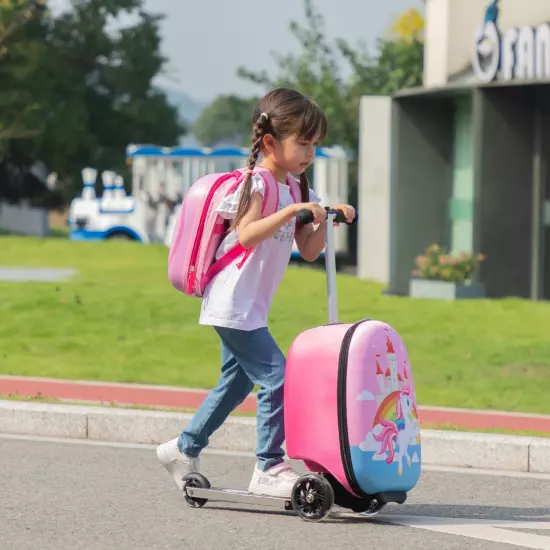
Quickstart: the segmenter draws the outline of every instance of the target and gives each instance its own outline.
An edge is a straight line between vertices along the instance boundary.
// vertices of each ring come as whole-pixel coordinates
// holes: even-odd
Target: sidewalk
[[[196,409],[207,394],[206,390],[135,384],[127,384],[9,376],[0,376],[0,395],[18,395],[24,397],[41,397],[65,400],[99,403],[116,403],[126,405],[139,405],[163,408]],[[423,406],[419,406],[419,415],[422,424],[428,426],[441,426],[445,424],[471,430],[502,429],[514,431],[530,431],[550,433],[550,415],[542,415],[522,413],[513,413]],[[237,408],[238,412],[255,414],[256,410],[256,398],[252,394]]]

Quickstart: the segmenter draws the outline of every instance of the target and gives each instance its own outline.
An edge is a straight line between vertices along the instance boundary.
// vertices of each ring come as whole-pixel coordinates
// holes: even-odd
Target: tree
[[[346,148],[350,154],[349,178],[350,202],[356,205],[357,197],[358,106],[362,95],[390,95],[404,87],[415,87],[422,83],[423,42],[422,37],[423,20],[411,11],[404,13],[395,23],[391,30],[393,35],[378,39],[377,52],[373,57],[364,46],[352,47],[347,41],[340,39],[332,43],[326,37],[324,19],[314,6],[312,0],[304,0],[306,24],[302,26],[295,22],[290,23],[290,29],[303,49],[298,54],[276,55],[279,72],[273,79],[265,72],[254,73],[242,67],[237,70],[239,75],[267,90],[279,86],[292,87],[313,98],[325,111],[330,126],[325,145],[337,144]],[[356,226],[351,226],[350,235],[351,251],[355,250]],[[351,69],[350,79],[344,79],[342,68],[346,63]]]
[[[418,42],[422,43],[424,39],[424,33],[425,23],[424,18],[418,9],[412,8],[398,16],[391,29],[397,39],[407,42]]]
[[[364,46],[355,48],[342,39],[336,40],[333,45],[326,37],[324,19],[314,6],[312,0],[304,0],[306,25],[302,26],[292,21],[289,28],[303,48],[299,54],[277,55],[276,59],[279,67],[279,74],[273,79],[266,72],[254,73],[242,67],[238,68],[238,74],[267,90],[279,86],[293,87],[313,98],[325,111],[330,124],[326,144],[343,144],[352,154],[357,151],[358,135],[358,105],[360,96],[377,94],[390,95],[403,87],[418,86],[422,80],[422,67],[423,45],[421,34],[415,31],[405,35],[403,30],[418,24],[417,12],[409,11],[399,18],[393,28],[394,36],[378,39],[378,54],[372,57]],[[351,76],[347,81],[342,75],[342,67],[346,64],[352,67]]]
[[[27,110],[32,110],[32,134],[21,140],[10,139],[4,143],[5,159],[17,158],[29,166],[37,159],[42,159],[50,171],[57,173],[65,199],[70,200],[80,189],[80,170],[88,164],[101,170],[114,169],[129,178],[125,158],[125,149],[129,142],[152,142],[167,146],[175,146],[186,129],[178,117],[177,109],[169,104],[164,93],[153,86],[152,81],[164,68],[166,61],[160,52],[159,16],[144,12],[142,0],[72,0],[72,8],[57,17],[45,16],[25,30],[25,36],[21,40],[21,51],[26,54],[18,60],[16,51],[9,51],[0,68],[10,79],[10,93],[19,95]],[[124,11],[136,22],[126,27],[108,30]]]
[[[0,77],[2,81],[2,87],[0,93],[0,146],[5,140],[31,136],[37,133],[26,126],[30,114],[36,109],[36,104],[29,98],[27,76],[39,44],[29,45],[25,38],[25,27],[29,25],[36,27],[35,21],[43,16],[45,4],[41,0],[0,0]],[[8,58],[8,44],[10,48],[10,54]]]
[[[146,13],[142,8],[142,0],[73,0],[73,9],[54,21],[50,31],[49,67],[53,76],[50,106],[53,110],[40,142],[40,148],[47,162],[61,177],[68,176],[80,184],[80,169],[89,163],[101,170],[108,168],[123,171],[125,166],[124,151],[129,142],[151,142],[166,146],[175,145],[186,129],[178,118],[177,109],[168,103],[165,94],[152,86],[153,78],[162,71],[166,61],[160,52],[159,24],[163,17]],[[106,27],[124,11],[138,19],[135,24],[110,34]]]
[[[223,95],[218,97],[207,107],[202,111],[193,128],[193,133],[204,146],[213,146],[221,144],[231,144],[244,146],[250,144],[253,110],[258,98],[244,98],[234,95]]]
[[[45,8],[45,0],[0,0],[0,8],[1,12],[0,21],[0,57],[7,53],[6,41],[29,21],[37,13],[42,12]]]

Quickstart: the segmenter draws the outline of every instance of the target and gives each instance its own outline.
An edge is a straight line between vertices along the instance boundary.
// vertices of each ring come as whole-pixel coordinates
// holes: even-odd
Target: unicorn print
[[[418,432],[418,427],[416,422],[411,419],[413,406],[413,401],[410,394],[410,386],[405,386],[400,390],[396,405],[396,417],[399,422],[399,426],[392,421],[380,420],[380,425],[383,427],[379,434],[373,434],[374,439],[381,444],[380,455],[386,452],[390,453],[385,461],[389,464],[394,461],[395,454],[395,446],[400,447],[397,453],[398,469],[399,476],[403,473],[403,458],[406,458],[408,466],[411,467],[411,459],[408,453],[408,447],[415,442]]]

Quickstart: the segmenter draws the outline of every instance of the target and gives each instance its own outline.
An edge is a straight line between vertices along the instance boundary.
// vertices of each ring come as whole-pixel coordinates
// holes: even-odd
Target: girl
[[[222,341],[222,364],[220,382],[209,394],[179,437],[157,447],[157,456],[173,477],[178,489],[183,490],[182,477],[191,472],[199,472],[199,453],[207,446],[210,436],[219,428],[229,415],[248,395],[257,384],[260,388],[257,397],[257,461],[249,487],[251,493],[290,499],[293,486],[298,477],[284,460],[283,442],[285,438],[283,406],[285,358],[267,328],[267,318],[272,300],[289,262],[294,239],[303,258],[313,262],[324,249],[326,212],[320,204],[320,198],[310,189],[305,170],[313,162],[316,144],[325,137],[327,126],[326,117],[317,105],[296,91],[280,88],[269,93],[258,104],[253,115],[252,148],[248,163],[249,170],[253,170],[262,152],[261,165],[273,173],[279,185],[279,211],[261,219],[264,182],[260,176],[249,174],[235,194],[225,198],[217,208],[218,212],[231,222],[230,230],[215,255],[217,259],[239,241],[245,249],[255,247],[242,269],[238,269],[235,262],[216,275],[204,291],[199,323],[212,326]],[[310,224],[295,231],[295,215],[303,207],[313,211],[315,228]],[[294,203],[287,180],[290,173],[300,175],[301,203]],[[351,223],[355,215],[354,209],[348,205],[338,205]]]

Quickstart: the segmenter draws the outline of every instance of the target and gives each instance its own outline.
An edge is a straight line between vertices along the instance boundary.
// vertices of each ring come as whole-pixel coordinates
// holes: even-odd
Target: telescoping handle
[[[348,224],[343,211],[325,208],[327,212],[325,238],[326,243],[325,250],[325,259],[327,282],[328,316],[329,324],[338,324],[338,319],[336,277],[336,267],[334,238],[334,222],[345,223],[349,225],[355,224],[358,219],[357,213],[352,223]],[[305,225],[313,222],[314,217],[312,211],[308,209],[301,209],[296,216],[296,221],[297,225]]]

